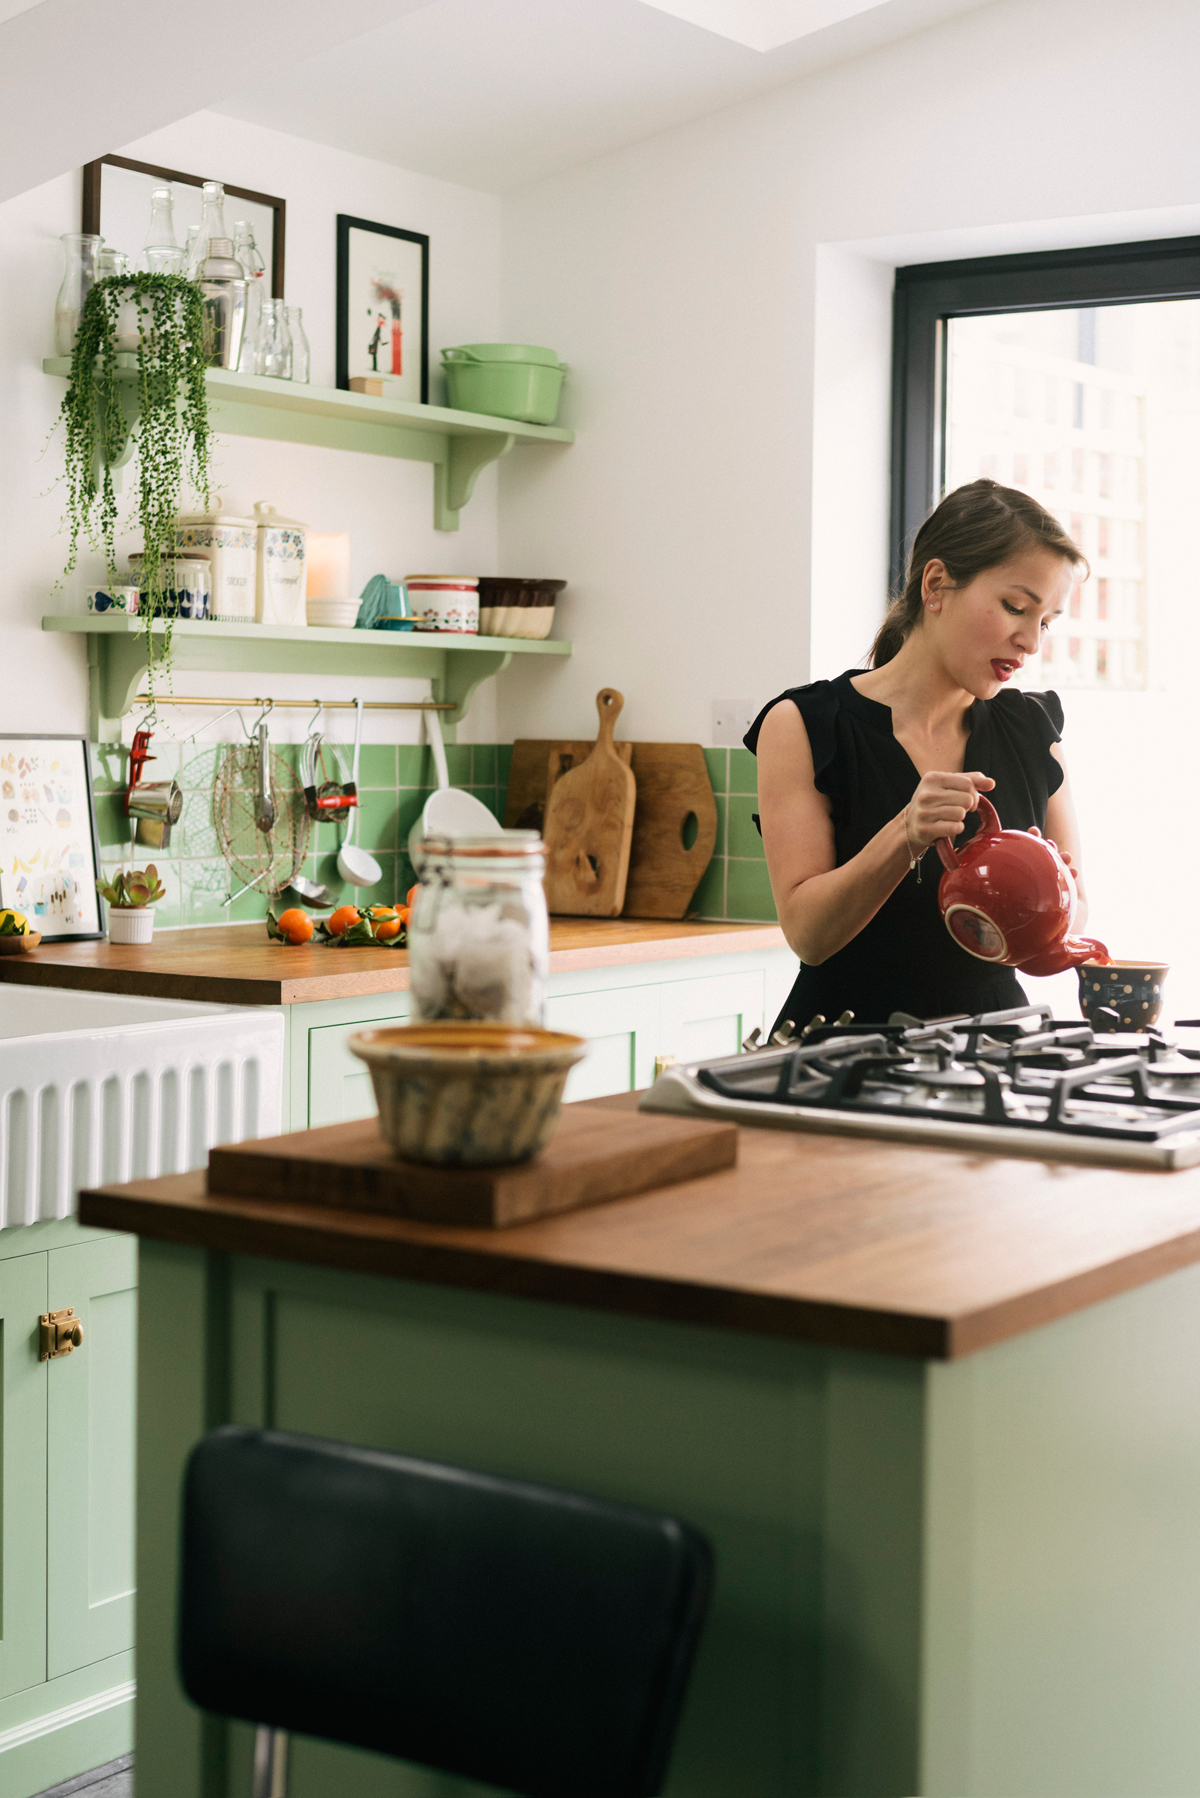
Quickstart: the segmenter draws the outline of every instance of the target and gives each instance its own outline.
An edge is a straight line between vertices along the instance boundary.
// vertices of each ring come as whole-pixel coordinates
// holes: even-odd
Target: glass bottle
[[[263,332],[260,341],[260,351],[257,361],[257,373],[275,378],[290,379],[292,366],[292,345],[284,302],[280,299],[267,299],[264,303]]]
[[[176,240],[173,217],[173,195],[170,186],[165,185],[154,188],[151,195],[151,218],[142,253],[142,265],[151,273],[174,274],[182,272],[183,253]]]
[[[209,255],[211,239],[228,239],[224,218],[224,191],[222,182],[208,181],[202,185],[202,216],[196,235],[191,244],[187,273],[190,279],[199,280],[203,266]]]
[[[511,830],[473,837],[424,839],[417,850],[416,867],[420,885],[407,926],[412,996],[419,1019],[480,1019],[537,1026],[544,1023],[549,947],[549,926],[544,887],[544,844],[537,830]]]
[[[66,357],[71,354],[87,294],[98,278],[97,260],[104,241],[98,234],[68,233],[60,236],[65,258],[65,273],[55,303],[55,354]]]
[[[246,320],[241,353],[238,365],[240,372],[257,373],[257,359],[263,322],[263,306],[268,293],[265,263],[255,241],[252,225],[246,219],[235,222],[234,254],[241,264],[247,278]]]
[[[97,280],[113,277],[122,277],[128,274],[128,256],[123,252],[107,246],[100,250],[97,260]]]
[[[310,346],[302,324],[302,309],[298,307],[286,307],[286,315],[292,346],[292,356],[291,377],[293,381],[307,383],[310,379]]]
[[[240,262],[234,257],[232,239],[213,233],[206,240],[207,253],[198,271],[197,279],[203,299],[204,349],[208,365],[229,369],[238,368],[244,333],[248,282]],[[202,224],[200,238],[205,236]]]

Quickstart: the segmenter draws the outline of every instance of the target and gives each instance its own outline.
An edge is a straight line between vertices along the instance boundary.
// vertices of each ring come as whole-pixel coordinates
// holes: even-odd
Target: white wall
[[[1192,93],[1200,54],[1200,10],[1183,0],[1001,0],[940,27],[525,190],[504,203],[504,333],[555,347],[572,366],[565,417],[580,428],[579,444],[558,458],[501,465],[500,553],[506,570],[571,577],[563,618],[577,650],[567,669],[510,671],[499,694],[501,735],[580,731],[590,723],[601,684],[623,688],[630,735],[710,741],[712,699],[735,694],[765,699],[810,675],[835,673],[858,658],[885,595],[890,276],[892,263],[1195,230],[1200,198],[1200,117]]]
[[[59,533],[61,450],[56,442],[42,455],[65,385],[41,374],[41,357],[52,353],[53,304],[62,269],[58,234],[79,228],[80,177],[69,175],[0,205],[0,276],[6,301],[0,314],[0,514],[6,558],[0,608],[5,638],[4,730],[86,729],[86,656],[82,640],[44,634],[39,623],[45,611],[81,609],[87,578],[100,564],[87,555],[64,597],[51,601],[51,588],[65,561],[66,541]],[[313,352],[313,383],[334,384],[335,214],[340,211],[425,232],[431,238],[431,364],[444,344],[498,337],[500,203],[496,198],[213,114],[201,113],[118,150],[142,160],[202,173],[287,198],[287,300],[302,307]],[[353,592],[380,570],[394,577],[418,570],[491,573],[496,571],[496,470],[484,471],[455,535],[433,531],[431,469],[428,465],[240,438],[222,438],[215,467],[225,505],[242,512],[260,498],[322,530],[347,530],[351,534]],[[367,734],[376,741],[416,741],[417,714],[368,714]],[[485,684],[460,735],[465,741],[494,739],[493,694]],[[365,697],[419,697],[424,683],[359,683]],[[245,679],[189,676],[188,690],[240,693]],[[308,692],[312,681],[276,678],[275,696]],[[281,735],[303,734],[305,714],[280,714]],[[324,697],[350,696],[353,682],[323,680]],[[178,728],[193,729],[201,716],[178,713]]]

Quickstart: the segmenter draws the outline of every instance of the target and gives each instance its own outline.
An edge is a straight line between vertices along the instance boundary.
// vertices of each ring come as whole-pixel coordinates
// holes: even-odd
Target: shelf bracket
[[[446,655],[442,676],[434,683],[437,689],[436,698],[454,703],[456,710],[443,715],[443,724],[449,726],[452,731],[465,716],[476,688],[485,680],[505,670],[512,660],[511,652],[498,651],[494,653],[477,652],[469,655]]]
[[[471,499],[478,473],[486,466],[511,451],[516,441],[514,434],[482,433],[469,436],[450,436],[447,445],[447,462],[435,464],[434,524],[436,529],[449,532],[458,530],[460,509]]]
[[[133,707],[140,684],[149,664],[145,632],[129,635],[88,635],[89,711],[90,741],[112,743],[121,741],[121,720]]]

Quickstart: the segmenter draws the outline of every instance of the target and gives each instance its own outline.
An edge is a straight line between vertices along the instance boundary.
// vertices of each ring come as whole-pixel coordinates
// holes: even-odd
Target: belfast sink
[[[56,988],[0,985],[0,1229],[72,1216],[80,1187],[185,1171],[204,1164],[211,1145],[278,1133],[281,1128],[284,1022],[280,1011],[80,992]]]

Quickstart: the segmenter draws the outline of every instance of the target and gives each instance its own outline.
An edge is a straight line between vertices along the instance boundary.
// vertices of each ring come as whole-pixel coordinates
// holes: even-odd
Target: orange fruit
[[[314,933],[314,926],[310,917],[298,908],[292,908],[283,912],[277,920],[278,926],[289,944],[301,944],[310,940]]]
[[[340,936],[344,934],[346,930],[359,921],[359,908],[347,904],[337,908],[327,920],[327,928],[331,935]]]
[[[405,903],[407,909],[411,910],[415,897],[420,890],[419,883],[410,888],[407,893]]]
[[[389,941],[397,936],[401,928],[401,920],[395,907],[379,905],[370,908],[370,916],[375,926],[375,937],[381,941]]]

